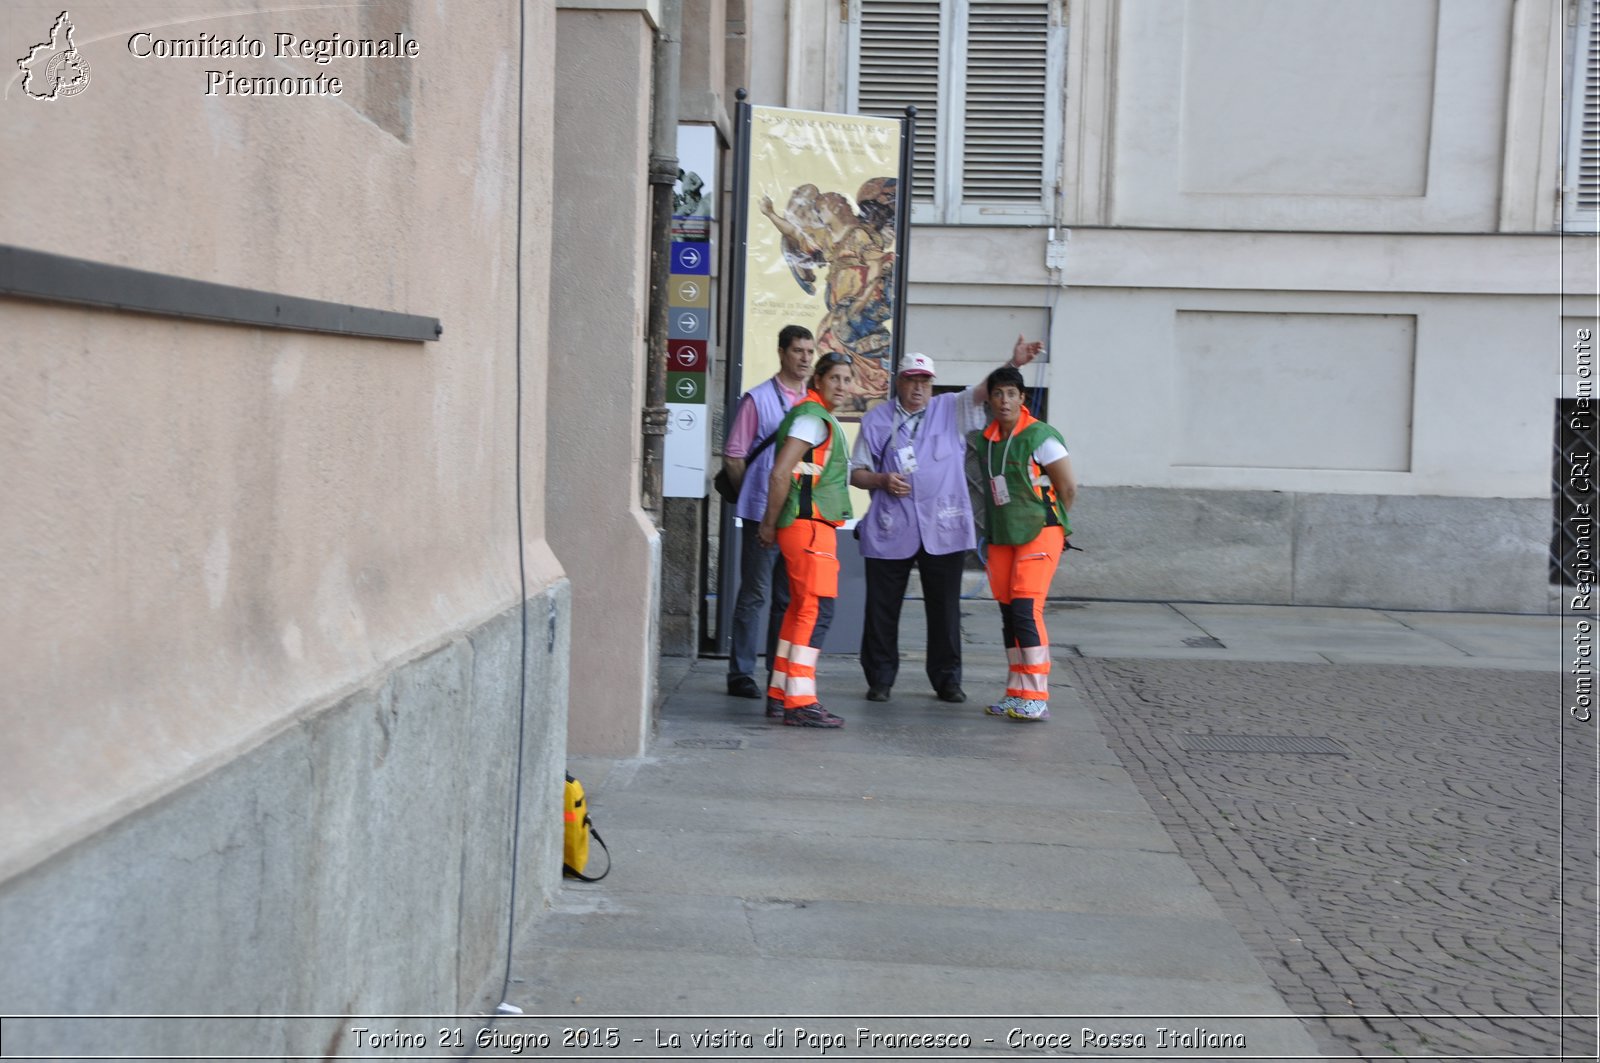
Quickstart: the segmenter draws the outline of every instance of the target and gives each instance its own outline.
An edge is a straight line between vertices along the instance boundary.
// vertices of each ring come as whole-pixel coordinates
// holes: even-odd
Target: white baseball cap
[[[933,360],[924,354],[918,353],[907,353],[902,357],[899,367],[899,374],[936,376]]]

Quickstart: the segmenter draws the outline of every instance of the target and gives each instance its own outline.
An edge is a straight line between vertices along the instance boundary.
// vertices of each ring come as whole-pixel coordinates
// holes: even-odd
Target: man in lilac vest
[[[729,695],[760,699],[766,691],[753,676],[761,612],[771,592],[765,648],[769,672],[789,596],[780,549],[761,545],[757,532],[766,508],[768,485],[776,449],[770,442],[750,461],[751,452],[776,431],[787,412],[805,397],[815,349],[813,334],[803,326],[791,324],[780,331],[778,339],[779,372],[740,397],[724,449],[724,465],[739,494],[735,512],[741,523],[741,550],[739,584],[732,617],[731,648],[727,681]]]
[[[870,507],[858,526],[867,590],[860,657],[871,701],[888,701],[899,666],[898,628],[902,604],[912,566],[920,572],[927,622],[927,676],[941,701],[964,702],[961,678],[960,587],[966,552],[975,547],[973,518],[965,475],[966,433],[985,427],[987,388],[981,383],[958,392],[933,397],[934,362],[925,354],[913,353],[903,356],[896,379],[894,401],[879,404],[864,416],[851,458],[851,485],[870,491]],[[1009,364],[1020,368],[1043,352],[1043,344],[1018,337]]]

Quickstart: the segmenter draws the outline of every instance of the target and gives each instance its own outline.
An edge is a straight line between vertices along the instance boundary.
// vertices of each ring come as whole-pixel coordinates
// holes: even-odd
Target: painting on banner
[[[817,356],[836,351],[851,357],[855,384],[848,406],[835,412],[843,421],[853,421],[890,393],[897,270],[898,185],[902,148],[902,121],[894,119],[759,107],[751,107],[747,193],[747,240],[744,271],[742,388],[747,389],[777,372],[776,336],[787,323],[803,324],[815,334]]]

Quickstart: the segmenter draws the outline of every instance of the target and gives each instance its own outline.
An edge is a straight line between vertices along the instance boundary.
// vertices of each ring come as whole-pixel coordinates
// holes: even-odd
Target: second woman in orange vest
[[[1020,371],[1009,365],[993,371],[987,379],[987,394],[994,421],[971,438],[987,478],[987,568],[991,590],[1000,608],[1008,665],[1008,681],[1004,697],[986,711],[1018,720],[1039,721],[1049,719],[1048,692],[1050,645],[1044,622],[1044,608],[1053,576],[1071,531],[1068,515],[1076,494],[1076,481],[1064,439],[1056,429],[1032,416],[1025,405],[1026,393]]]
[[[848,399],[853,380],[850,356],[835,352],[819,358],[806,398],[792,408],[778,429],[766,510],[757,535],[763,545],[779,545],[789,580],[790,601],[781,627],[768,688],[767,715],[791,726],[838,728],[844,720],[825,709],[816,696],[816,666],[837,597],[839,569],[835,530],[852,516],[848,490],[848,447],[832,410]]]

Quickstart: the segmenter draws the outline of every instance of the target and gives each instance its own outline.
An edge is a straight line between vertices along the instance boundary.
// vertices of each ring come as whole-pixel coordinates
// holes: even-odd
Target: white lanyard
[[[1016,432],[1014,427],[1012,434],[1007,436],[1005,446],[1002,453],[1002,473],[1004,473],[1009,450],[1009,446]],[[990,479],[993,480],[995,475],[993,471],[992,460],[992,441],[990,439],[986,457]]]
[[[992,449],[993,439],[989,440],[989,444],[986,454],[992,500],[996,506],[1006,506],[1011,501],[1006,480],[1006,468],[1011,440],[1016,433],[1014,428],[1012,432],[1008,433],[1002,455],[1002,472],[998,477],[993,472]]]

